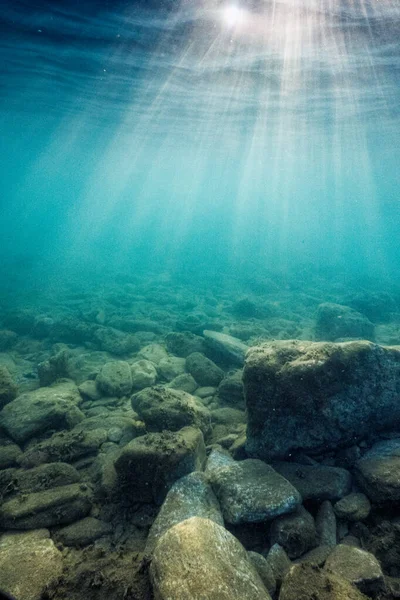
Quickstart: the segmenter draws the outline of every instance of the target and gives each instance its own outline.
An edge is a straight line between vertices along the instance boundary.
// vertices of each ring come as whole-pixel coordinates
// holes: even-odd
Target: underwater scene
[[[400,0],[3,0],[0,13],[0,600],[392,600],[400,594]]]

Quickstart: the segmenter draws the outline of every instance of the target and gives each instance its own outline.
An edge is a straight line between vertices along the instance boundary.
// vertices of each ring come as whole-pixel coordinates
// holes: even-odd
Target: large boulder
[[[161,431],[165,430],[176,431],[186,426],[192,426],[200,428],[205,433],[209,432],[211,416],[209,411],[201,402],[193,396],[183,391],[164,387],[166,386],[153,386],[145,389],[133,395],[131,400],[133,408],[145,422],[146,426],[149,431]]]
[[[22,600],[40,600],[48,587],[56,583],[61,576],[63,567],[61,553],[56,547],[51,539],[48,531],[43,529],[30,532],[6,533],[0,539],[0,583],[2,591]]]
[[[356,338],[374,340],[374,325],[366,316],[347,306],[331,303],[324,303],[318,306],[315,334],[317,340],[332,341],[338,340],[342,338]]]
[[[194,517],[177,524],[170,529],[160,538],[154,552],[150,572],[155,598],[161,600],[270,600],[270,596],[263,584],[261,579],[240,542],[229,532],[212,520]]]
[[[220,503],[224,519],[230,524],[253,523],[271,520],[278,516],[295,511],[301,503],[301,497],[296,489],[270,466],[259,460],[250,459],[239,462],[235,461],[228,456],[215,450],[211,454],[207,464],[207,474],[216,495]]]
[[[249,455],[265,459],[283,458],[297,451],[316,452],[334,449],[341,445],[351,445],[357,439],[377,431],[396,427],[400,422],[400,349],[395,347],[382,347],[366,341],[339,343],[318,343],[290,340],[270,342],[251,349],[247,356],[243,375],[248,416],[248,424],[246,449]]]
[[[154,502],[159,505],[163,502],[168,491],[177,480],[193,471],[202,470],[206,459],[206,454],[203,436],[200,430],[190,427],[186,427],[177,432],[151,433],[133,440],[123,448],[117,457],[114,464],[118,477],[119,484],[124,494],[131,498],[135,502]]]
[[[177,481],[172,487],[168,493],[159,513],[150,530],[146,545],[146,554],[152,553],[158,541],[165,532],[176,524],[192,517],[200,517],[205,519],[209,519],[222,526],[224,525],[223,519],[218,502],[210,486],[204,473],[199,471],[195,471]]]
[[[17,443],[24,442],[35,435],[51,430],[70,429],[83,419],[84,415],[77,406],[81,399],[78,389],[72,382],[63,382],[58,384],[22,394],[6,405],[0,413],[0,424]]]
[[[279,600],[348,600],[368,600],[356,587],[354,587],[351,583],[339,576],[329,572],[321,570],[310,565],[297,564],[292,566],[284,581],[280,591]]]

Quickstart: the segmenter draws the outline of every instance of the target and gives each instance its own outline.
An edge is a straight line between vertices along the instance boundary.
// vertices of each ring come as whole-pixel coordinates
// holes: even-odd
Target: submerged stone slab
[[[357,341],[342,343],[306,342],[295,340],[271,342],[251,349],[247,356],[243,376],[248,417],[247,441],[246,448],[249,455],[265,459],[284,458],[297,451],[316,452],[353,444],[355,440],[376,431],[394,428],[400,424],[400,347],[384,347],[365,341]]]
[[[237,462],[222,454],[219,462],[212,456],[213,467],[207,466],[207,474],[220,504],[225,521],[232,524],[261,522],[273,519],[278,516],[293,512],[301,503],[301,497],[297,490],[285,479],[281,476],[270,466],[259,460],[249,459]],[[217,451],[213,451],[214,456]]]
[[[81,399],[78,389],[72,382],[66,381],[52,386],[40,388],[34,391],[22,394],[6,405],[0,413],[0,424],[17,443],[24,442],[33,436],[49,430],[70,429],[83,419],[84,415],[77,406]]]
[[[155,599],[164,600],[270,600],[270,596],[256,570],[249,559],[246,551],[237,539],[225,529],[211,520],[193,517],[174,526],[163,535],[156,546],[150,568],[150,573]]]

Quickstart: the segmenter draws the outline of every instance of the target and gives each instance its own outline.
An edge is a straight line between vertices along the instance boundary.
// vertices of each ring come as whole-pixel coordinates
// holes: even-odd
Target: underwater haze
[[[400,70],[400,8],[397,0],[160,0],[120,2],[63,0],[56,2],[3,1],[0,14],[1,154],[1,261],[7,273],[20,274],[19,283],[40,272],[42,285],[63,273],[167,272],[190,278],[265,271],[288,275],[297,271],[380,278],[397,278],[399,258]]]

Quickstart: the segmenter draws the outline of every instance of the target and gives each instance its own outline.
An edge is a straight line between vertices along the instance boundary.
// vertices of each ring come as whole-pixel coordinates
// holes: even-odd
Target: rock
[[[204,387],[197,387],[195,395],[200,398],[205,398],[214,396],[217,391],[217,388],[210,386],[206,386]]]
[[[334,547],[337,543],[337,526],[336,517],[331,502],[326,499],[321,505],[318,510],[316,518],[316,527],[319,543],[321,545],[329,547]]]
[[[400,423],[400,348],[379,346],[366,341],[341,343],[318,343],[291,340],[273,342],[251,349],[248,354],[243,376],[249,423],[248,428],[247,451],[249,455],[264,459],[283,458],[294,452],[318,452],[336,448],[341,445],[351,445],[356,440],[381,430],[394,428]]]
[[[22,452],[18,445],[14,443],[10,440],[0,438],[0,470],[15,466],[19,463],[18,462],[22,456]]]
[[[166,336],[165,340],[168,351],[177,356],[185,358],[194,352],[204,352],[204,339],[199,336],[187,331],[188,332],[171,332]]]
[[[56,463],[43,465],[30,469],[10,469],[10,477],[8,481],[4,481],[4,488],[1,495],[4,499],[19,495],[24,495],[43,491],[57,487],[64,486],[80,482],[80,476],[77,470],[71,465],[64,463]]]
[[[213,423],[227,426],[231,425],[234,426],[238,425],[242,425],[246,423],[246,416],[244,411],[243,411],[228,407],[223,407],[212,411],[211,415]]]
[[[161,431],[165,430],[176,431],[185,426],[192,426],[197,427],[202,430],[205,435],[210,429],[210,423],[211,415],[208,409],[197,399],[193,396],[183,391],[171,389],[161,386],[154,386],[156,387],[147,388],[133,395],[131,401],[133,408],[145,422],[146,426],[149,431]]]
[[[72,462],[84,456],[96,454],[101,444],[107,441],[107,432],[103,429],[87,431],[78,431],[60,432],[26,450],[20,462],[21,466],[27,468],[36,466],[44,463],[61,462]]]
[[[168,354],[164,347],[159,344],[149,344],[141,349],[138,354],[138,357],[148,360],[157,366],[163,359],[168,359]]]
[[[333,341],[344,338],[357,338],[361,339],[374,340],[374,326],[366,316],[347,306],[331,303],[324,303],[319,305],[317,315],[315,334],[317,340],[329,341]]]
[[[329,571],[341,577],[357,587],[364,594],[374,597],[385,590],[384,577],[379,562],[372,554],[358,548],[346,545],[339,545],[332,551],[325,564],[325,570]]]
[[[289,570],[292,564],[285,551],[279,544],[274,544],[270,549],[267,555],[266,559],[267,563],[272,571],[274,577],[277,585],[281,584],[285,576]]]
[[[265,587],[271,596],[275,595],[276,587],[276,582],[275,577],[271,568],[264,556],[258,553],[259,552],[248,551],[247,555],[260,577]]]
[[[157,371],[153,363],[148,360],[143,359],[136,362],[134,362],[131,366],[132,382],[134,390],[139,390],[154,385],[156,381],[157,377]]]
[[[334,507],[334,510],[337,517],[349,521],[360,521],[365,520],[369,516],[371,509],[371,505],[366,495],[361,493],[353,493],[346,496],[336,503]]]
[[[87,380],[78,385],[78,389],[82,397],[85,399],[93,400],[93,401],[101,399],[101,394],[94,380]]]
[[[87,485],[79,483],[52,488],[48,490],[18,496],[6,501],[0,507],[0,526],[7,529],[35,529],[69,523],[86,516],[91,508],[91,492]]]
[[[185,372],[185,359],[171,356],[163,359],[159,362],[157,366],[157,370],[161,377],[166,381],[170,381],[177,377]]]
[[[2,329],[0,331],[0,352],[3,352],[14,346],[18,339],[18,338],[17,334],[13,331]]]
[[[386,322],[392,320],[392,313],[398,312],[398,307],[393,297],[385,291],[371,292],[360,291],[349,297],[345,304],[347,305],[363,314],[374,323]]]
[[[118,477],[120,486],[125,494],[131,497],[134,502],[154,502],[158,505],[162,503],[172,485],[180,478],[194,471],[203,469],[206,457],[203,435],[200,430],[190,427],[186,427],[177,432],[151,433],[133,440],[122,449],[114,464]]]
[[[18,389],[7,367],[0,365],[0,409],[8,403],[16,398]]]
[[[125,396],[130,394],[132,389],[132,378],[130,365],[124,361],[115,361],[104,364],[96,378],[96,383],[99,389],[104,395],[120,397]]]
[[[49,359],[38,364],[38,374],[41,387],[42,386],[48,386],[52,384],[60,378],[69,378],[69,365],[70,353],[67,349],[63,349],[52,356]]]
[[[179,375],[169,382],[166,387],[179,390],[184,391],[191,394],[196,390],[198,386],[194,378],[188,373],[184,373]]]
[[[305,564],[298,564],[291,567],[290,571],[285,578],[279,596],[279,600],[367,600],[367,598],[356,588],[347,581],[336,575]]]
[[[186,359],[186,369],[194,378],[199,386],[218,386],[224,376],[224,372],[212,361],[203,354],[196,352],[189,355]]]
[[[101,350],[108,352],[117,356],[123,356],[138,351],[140,347],[138,339],[133,335],[131,335],[110,327],[99,327],[96,331],[94,337]]]
[[[146,554],[152,553],[158,541],[165,532],[176,524],[192,517],[200,517],[205,519],[209,519],[222,526],[224,525],[223,519],[218,502],[204,474],[198,471],[195,471],[178,480],[169,491],[157,517],[152,526],[149,533],[146,544]]]
[[[298,559],[294,562],[297,564],[304,564],[315,567],[321,567],[325,564],[326,560],[332,551],[332,545],[319,545],[303,555]]]
[[[212,358],[218,362],[224,362],[241,367],[243,366],[246,353],[249,348],[248,346],[238,339],[232,336],[215,331],[205,330],[203,333],[205,339],[206,351],[212,353]]]
[[[244,408],[244,391],[242,379],[243,373],[241,369],[228,374],[221,382],[218,387],[218,396],[222,402],[235,407]]]
[[[220,453],[214,450],[207,466],[207,474],[220,504],[225,521],[232,524],[260,522],[273,519],[280,515],[293,512],[301,503],[300,495],[291,484],[275,472],[273,468],[259,460],[251,459],[238,462],[223,455],[216,461],[214,457]]]
[[[75,385],[70,382],[64,382],[48,387],[40,388],[34,391],[25,393],[19,396],[4,407],[0,414],[0,424],[16,442],[21,443],[36,435],[49,430],[70,429],[76,425],[84,416],[77,406],[81,399],[78,390]]]
[[[67,546],[75,546],[77,547],[86,546],[105,535],[112,533],[113,527],[111,524],[92,517],[87,517],[58,530],[56,534],[58,540],[63,544]]]
[[[282,516],[274,520],[271,526],[270,533],[270,537],[271,545],[278,543],[286,552],[290,559],[298,558],[312,548],[316,547],[317,538],[314,520],[310,513],[301,505],[294,513]]]
[[[352,482],[350,473],[346,470],[340,468],[321,465],[314,466],[285,462],[274,462],[273,466],[275,470],[292,483],[302,496],[303,500],[314,500],[321,501],[328,500],[335,501],[350,493]]]
[[[50,538],[48,530],[37,530],[32,532],[16,533],[6,533],[0,537],[0,559],[1,587],[2,591],[22,600],[40,600],[49,586],[57,583],[62,573],[62,555]]]
[[[118,442],[121,447],[135,438],[144,435],[146,432],[144,424],[134,412],[130,413],[120,414],[114,411],[113,413],[90,417],[82,421],[74,428],[74,432],[85,432],[102,429],[106,431],[108,438],[118,436]]]
[[[159,600],[188,600],[189,598],[207,600],[271,600],[259,576],[249,560],[246,551],[235,537],[222,527],[211,520],[193,517],[174,526],[163,535],[156,546],[150,568],[150,574],[155,598]]]
[[[400,501],[400,439],[394,439],[376,443],[355,465],[355,476],[359,486],[372,502],[380,505],[387,504],[398,504]]]

